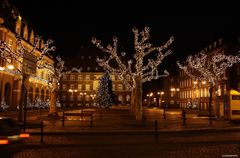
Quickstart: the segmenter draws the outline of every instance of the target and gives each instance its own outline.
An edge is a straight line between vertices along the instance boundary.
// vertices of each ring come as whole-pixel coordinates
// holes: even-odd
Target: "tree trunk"
[[[136,88],[135,92],[136,91],[135,95],[136,99],[136,104],[135,102],[136,106],[136,110],[135,114],[136,116],[136,120],[141,121],[143,120],[142,104],[142,81],[140,76],[137,76],[136,79]]]
[[[49,115],[52,116],[58,116],[56,105],[57,99],[57,82],[54,82],[53,80],[53,89],[50,96],[50,100],[49,111]]]
[[[27,113],[23,111],[26,110],[27,98],[27,89],[26,85],[29,78],[27,74],[23,74],[21,89],[21,95],[19,107],[18,120],[19,121],[23,121],[25,116],[23,116]]]
[[[212,98],[213,86],[211,82],[209,90],[210,95],[209,98],[209,114],[210,126],[212,123],[212,118],[211,120],[212,114]]]
[[[135,115],[136,107],[136,100],[135,93],[136,91],[134,87],[131,93],[131,113],[132,111]]]

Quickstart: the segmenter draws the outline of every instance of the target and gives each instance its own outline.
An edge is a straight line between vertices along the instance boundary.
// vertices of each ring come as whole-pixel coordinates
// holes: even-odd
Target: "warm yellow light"
[[[206,84],[205,80],[204,82],[203,80],[202,84]]]
[[[197,81],[194,81],[194,84],[197,84]]]
[[[171,88],[171,91],[175,91],[175,88]]]
[[[153,93],[151,91],[150,96],[153,96]]]
[[[176,90],[179,91],[181,89],[177,88]]]
[[[160,93],[161,92],[157,92],[158,96]]]
[[[5,68],[0,66],[0,71],[4,71],[5,69]]]
[[[165,94],[163,93],[165,92],[161,92],[161,95]]]
[[[73,90],[71,89],[69,89],[69,92],[73,92]]]
[[[15,66],[11,65],[6,66],[11,70],[15,69],[14,68],[14,67]]]
[[[76,88],[74,91],[75,92],[77,92]]]

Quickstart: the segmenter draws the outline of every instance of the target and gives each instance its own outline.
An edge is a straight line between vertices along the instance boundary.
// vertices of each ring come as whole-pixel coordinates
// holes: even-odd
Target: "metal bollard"
[[[165,120],[166,118],[166,112],[165,114],[166,109],[164,107],[164,113],[163,114]]]
[[[92,128],[93,124],[93,113],[91,111],[91,120],[90,125]]]
[[[183,124],[184,127],[186,124],[186,114],[185,110],[182,110],[182,114]]]
[[[41,143],[43,143],[43,121],[41,121]]]
[[[62,117],[63,115],[62,120],[62,127],[64,127],[64,125],[65,113],[63,111],[63,113]]]
[[[159,121],[155,120],[155,141],[158,142],[158,122]]]

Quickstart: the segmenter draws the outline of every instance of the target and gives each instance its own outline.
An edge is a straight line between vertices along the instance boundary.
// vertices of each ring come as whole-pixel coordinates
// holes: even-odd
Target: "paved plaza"
[[[71,116],[67,117],[68,121],[66,121],[64,127],[62,125],[62,112],[59,112],[59,118],[48,117],[46,112],[36,115],[29,113],[27,121],[28,123],[44,121],[44,131],[43,142],[40,141],[40,128],[28,128],[27,130],[32,135],[20,152],[11,153],[11,157],[16,158],[40,158],[44,157],[73,158],[77,157],[84,158],[93,158],[97,157],[106,158],[123,158],[127,157],[132,158],[156,158],[160,157],[167,158],[180,157],[184,158],[191,157],[211,158],[220,157],[239,157],[240,153],[240,147],[239,143],[240,139],[240,126],[235,122],[215,119],[210,127],[208,117],[197,117],[197,113],[187,113],[186,125],[182,125],[181,110],[177,109],[168,109],[165,113],[165,120],[164,113],[162,109],[153,108],[151,109],[145,109],[144,114],[147,119],[143,122],[136,121],[134,116],[128,109],[107,109],[103,110],[102,119],[99,109],[85,109],[85,111],[93,111],[93,126],[90,126],[88,118],[76,116]],[[68,112],[76,113],[80,112],[80,110],[69,110]]]

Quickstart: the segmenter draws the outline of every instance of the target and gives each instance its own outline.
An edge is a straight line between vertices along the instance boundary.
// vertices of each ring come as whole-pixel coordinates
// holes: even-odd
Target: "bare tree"
[[[53,116],[57,116],[57,112],[56,108],[57,98],[59,98],[59,91],[60,81],[62,76],[70,73],[74,71],[81,72],[81,69],[76,68],[74,67],[70,69],[72,70],[67,70],[66,66],[65,68],[65,62],[60,58],[62,57],[56,57],[57,62],[52,66],[53,65],[46,66],[45,64],[44,67],[48,69],[52,72],[49,79],[49,88],[51,92],[50,102],[50,106],[49,115]]]
[[[23,121],[23,106],[26,110],[27,96],[27,84],[29,84],[29,78],[32,74],[27,71],[24,67],[24,59],[25,59],[27,55],[31,55],[34,57],[32,59],[35,64],[35,69],[37,69],[37,67],[45,64],[44,57],[46,55],[51,51],[55,51],[55,47],[50,45],[54,42],[51,39],[46,42],[41,50],[39,50],[40,54],[38,54],[34,51],[38,48],[38,44],[40,43],[41,39],[39,36],[35,36],[34,43],[30,50],[26,47],[24,45],[21,38],[17,36],[16,39],[16,43],[17,47],[16,51],[15,51],[7,45],[4,41],[0,41],[0,47],[1,59],[5,61],[7,63],[12,64],[13,61],[18,63],[22,67],[17,67],[13,70],[12,71],[13,73],[22,75],[21,97],[20,101],[19,110],[19,115],[18,117],[19,121]],[[24,117],[26,117],[26,114],[24,114]],[[13,59],[9,61],[8,59]]]
[[[185,65],[180,64],[179,61],[177,63],[178,67],[184,71],[188,76],[194,80],[196,80],[205,81],[209,83],[209,95],[210,93],[209,102],[210,124],[212,124],[211,120],[213,108],[212,105],[212,96],[213,90],[216,86],[221,80],[226,80],[226,69],[233,66],[233,64],[238,63],[240,60],[240,56],[239,54],[235,56],[231,55],[226,55],[222,53],[224,52],[218,52],[214,54],[207,54],[203,51],[193,56],[191,54],[186,60]]]
[[[107,70],[111,73],[118,76],[123,82],[132,92],[131,101],[132,99],[132,111],[134,111],[136,115],[136,120],[142,120],[142,83],[156,79],[160,77],[164,77],[168,75],[168,73],[165,69],[164,74],[160,75],[158,71],[158,67],[164,58],[172,53],[171,50],[168,50],[169,44],[170,46],[174,39],[172,36],[163,46],[155,47],[151,44],[148,41],[150,37],[150,31],[149,27],[145,27],[143,31],[139,32],[139,30],[135,28],[132,30],[134,34],[134,43],[135,53],[133,56],[134,60],[129,60],[126,65],[120,56],[126,56],[125,52],[118,53],[117,43],[118,41],[116,37],[113,38],[113,44],[106,47],[101,45],[101,41],[96,39],[97,38],[92,38],[92,43],[96,45],[100,49],[110,55],[107,59],[103,59],[97,58],[98,64]],[[154,52],[156,53],[156,58],[148,59],[147,56]],[[118,64],[115,66],[109,62],[114,61]],[[147,63],[143,61],[149,59]]]

